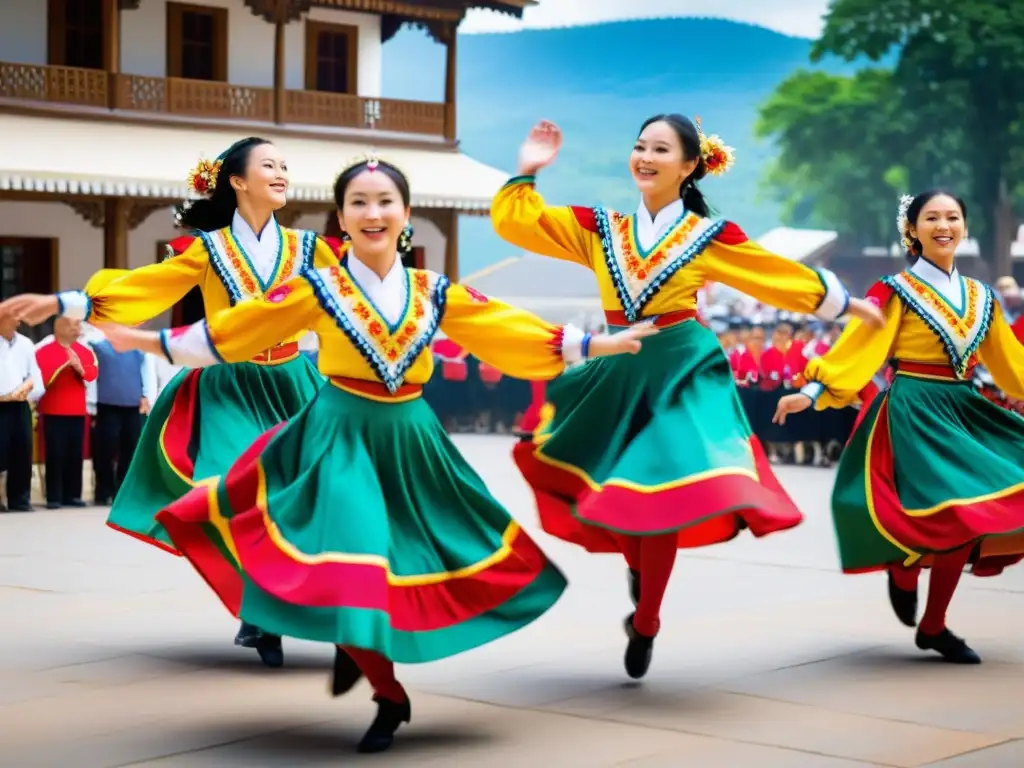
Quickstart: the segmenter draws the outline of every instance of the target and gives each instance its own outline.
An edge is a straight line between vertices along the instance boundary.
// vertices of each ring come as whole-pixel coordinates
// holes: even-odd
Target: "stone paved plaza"
[[[344,699],[332,700],[325,694],[331,648],[286,640],[286,668],[264,669],[253,652],[232,647],[236,625],[186,563],[105,529],[103,509],[0,515],[0,766],[14,768],[337,766],[375,762],[389,766],[549,766],[561,768],[696,766],[703,768],[865,768],[872,766],[952,768],[1008,768],[1024,765],[1024,698],[1015,684],[1024,680],[1024,572],[985,581],[966,577],[951,611],[951,627],[968,638],[986,661],[981,667],[959,668],[937,662],[913,648],[913,635],[890,615],[883,576],[843,577],[838,571],[827,503],[832,471],[786,468],[779,474],[808,517],[803,527],[760,541],[745,539],[681,557],[668,596],[652,669],[643,685],[630,684],[622,669],[622,619],[630,609],[622,564],[612,556],[589,557],[541,534],[540,541],[571,578],[570,590],[547,616],[510,638],[451,660],[398,670],[413,696],[413,719],[388,755],[356,756],[353,748],[375,712],[365,683]],[[511,439],[473,436],[457,440],[496,493],[531,528],[535,527],[530,497],[509,459]]]

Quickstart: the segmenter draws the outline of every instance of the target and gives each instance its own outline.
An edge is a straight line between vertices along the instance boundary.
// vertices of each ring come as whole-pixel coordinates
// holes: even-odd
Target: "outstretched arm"
[[[591,243],[596,227],[592,210],[587,208],[549,206],[535,188],[536,180],[534,176],[518,176],[509,180],[496,195],[491,206],[491,219],[495,230],[502,239],[528,252],[574,262],[591,268]]]
[[[638,352],[642,338],[658,332],[652,324],[638,325],[617,334],[586,334],[573,326],[555,326],[527,311],[485,296],[466,286],[450,285],[447,292],[445,314],[440,327],[452,340],[482,361],[512,377],[530,380],[552,379],[561,374],[567,365],[587,358]]]
[[[786,310],[806,314],[813,313],[821,319],[834,320],[848,312],[877,326],[882,325],[882,317],[877,307],[861,299],[851,298],[842,283],[834,273],[824,267],[812,268],[766,250],[748,238],[738,226],[729,221],[707,247],[700,257],[710,280],[724,283],[767,304]]]
[[[300,275],[271,292],[264,300],[246,300],[193,325],[155,332],[144,331],[118,326],[102,326],[103,331],[117,350],[136,349],[165,357],[171,364],[189,367],[203,367],[220,363],[244,362],[271,346],[312,326],[315,321],[319,306],[308,278]]]
[[[979,350],[981,361],[989,371],[996,386],[1008,395],[1017,400],[1024,400],[1024,347],[1018,339],[1008,323],[998,302],[993,300],[993,315],[990,329]]]

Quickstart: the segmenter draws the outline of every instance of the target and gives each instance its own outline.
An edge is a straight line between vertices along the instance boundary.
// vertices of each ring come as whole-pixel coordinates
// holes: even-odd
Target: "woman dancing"
[[[314,233],[279,227],[273,213],[285,206],[289,169],[279,149],[267,140],[251,137],[232,144],[215,162],[201,162],[190,176],[190,185],[203,198],[179,207],[178,224],[196,234],[173,242],[178,254],[161,262],[133,270],[102,270],[91,278],[84,291],[68,291],[52,296],[26,294],[0,303],[0,312],[35,325],[56,314],[96,323],[142,324],[169,309],[194,288],[201,290],[207,316],[249,298],[259,298],[306,269],[338,264],[334,250]],[[120,492],[116,496],[107,523],[110,527],[178,555],[155,515],[206,477],[222,474],[262,432],[299,412],[323,384],[323,379],[298,349],[299,332],[230,366],[181,372],[169,384],[150,413]],[[237,645],[255,648],[268,667],[283,665],[281,639],[243,622],[235,639]]]
[[[596,361],[568,373],[548,387],[549,415],[538,427],[533,442],[520,442],[514,451],[517,463],[536,496],[541,522],[547,532],[596,552],[621,552],[627,561],[636,611],[627,618],[626,672],[635,679],[646,674],[660,623],[660,608],[679,547],[699,547],[731,539],[744,527],[759,537],[800,523],[802,516],[776,480],[744,416],[729,364],[714,334],[696,321],[696,293],[709,281],[721,282],[772,305],[829,319],[848,311],[881,323],[880,311],[866,302],[850,298],[840,282],[829,270],[814,270],[765,251],[747,239],[736,225],[709,217],[709,208],[696,184],[705,175],[725,172],[733,160],[730,150],[682,115],[659,115],[644,122],[628,163],[643,200],[632,217],[598,208],[549,207],[535,190],[535,173],[555,160],[562,143],[561,131],[551,122],[537,124],[519,151],[519,175],[508,182],[492,202],[492,221],[500,237],[526,250],[579,263],[595,271],[608,325],[621,330],[646,321],[662,328],[637,359]]]
[[[854,320],[827,355],[809,362],[804,389],[779,401],[776,421],[812,406],[837,409],[850,403],[888,359],[896,368],[891,386],[872,400],[841,458],[831,501],[843,570],[850,573],[888,569],[890,601],[899,619],[910,627],[916,624],[918,574],[922,566],[932,567],[927,602],[916,635],[917,648],[936,651],[952,663],[977,664],[981,657],[946,626],[946,613],[966,563],[973,560],[975,573],[985,574],[1021,559],[1024,547],[1024,418],[983,398],[972,385],[972,370],[977,362],[985,365],[998,385],[1013,397],[1024,398],[1024,354],[989,286],[958,274],[953,255],[966,232],[967,210],[961,199],[941,191],[929,191],[901,201],[899,227],[912,267],[896,275],[884,277],[872,290],[889,322],[881,334]]]
[[[263,434],[223,476],[194,491],[157,515],[172,539],[231,610],[276,633],[339,645],[332,693],[346,692],[364,673],[374,689],[379,713],[359,746],[362,752],[387,750],[400,723],[410,721],[410,701],[394,674],[393,663],[428,662],[479,646],[526,626],[553,605],[566,586],[562,575],[500,505],[455,448],[420,393],[434,370],[430,342],[438,329],[481,360],[517,378],[544,379],[560,375],[568,361],[640,351],[640,340],[657,330],[649,327],[610,337],[550,325],[531,314],[449,282],[443,275],[403,267],[399,244],[411,210],[407,178],[393,166],[374,157],[353,164],[338,177],[335,190],[339,221],[352,246],[341,266],[311,271],[270,292],[265,302],[246,302],[190,327],[157,333],[121,328],[110,330],[116,345],[164,354],[173,362],[201,366],[246,359],[272,341],[311,327],[320,337],[319,366],[331,383],[297,416]],[[227,547],[210,534],[215,526]]]

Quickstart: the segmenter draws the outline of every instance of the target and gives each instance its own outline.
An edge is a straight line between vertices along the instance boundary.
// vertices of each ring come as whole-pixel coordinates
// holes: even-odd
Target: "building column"
[[[444,32],[445,36],[446,52],[445,111],[445,138],[452,142],[456,141],[457,135],[456,109],[457,73],[457,24],[446,24]]]
[[[103,62],[104,68],[107,73],[107,102],[110,109],[116,108],[117,103],[118,77],[120,70],[120,5],[119,0],[102,0],[102,10],[104,31],[103,38]]]
[[[275,31],[274,68],[274,119],[277,124],[283,124],[286,120],[285,67],[286,63],[285,50],[285,31],[288,0],[277,0],[274,17]]]
[[[446,235],[444,269],[446,275],[453,284],[459,281],[459,240],[458,236],[459,214],[458,210],[453,208],[448,211],[448,221],[445,234]]]
[[[104,202],[103,226],[104,230],[104,267],[112,269],[128,269],[127,246],[128,221],[132,205],[130,199],[122,197],[116,198],[107,198]]]

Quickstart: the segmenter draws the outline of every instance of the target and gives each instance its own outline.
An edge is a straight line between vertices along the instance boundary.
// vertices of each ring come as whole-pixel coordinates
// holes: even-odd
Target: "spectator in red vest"
[[[58,317],[54,326],[54,339],[36,350],[36,358],[46,390],[39,402],[38,411],[42,421],[45,452],[45,490],[48,509],[85,506],[82,496],[83,454],[86,420],[86,383],[97,379],[96,358],[89,347],[78,342],[81,331],[81,321],[66,317]]]

